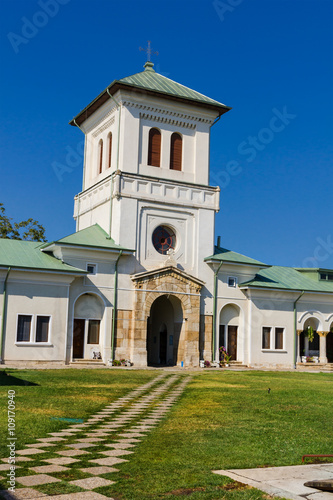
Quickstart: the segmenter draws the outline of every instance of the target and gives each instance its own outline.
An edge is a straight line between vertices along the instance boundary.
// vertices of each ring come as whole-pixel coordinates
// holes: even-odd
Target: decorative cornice
[[[142,110],[139,115],[143,118],[152,119],[162,121],[161,118],[156,115],[164,115],[165,120],[170,120],[170,124],[173,121],[178,121],[185,124],[184,126],[195,128],[195,124],[188,123],[188,121],[205,123],[209,124],[213,123],[214,119],[202,117],[202,115],[198,115],[190,114],[154,106],[149,106],[145,104],[141,103],[133,102],[128,100],[124,100],[122,105],[129,107],[133,107]],[[166,116],[171,118],[165,118]]]
[[[106,123],[100,127],[92,134],[94,138],[98,137],[104,130],[108,128],[112,125],[113,125],[114,121],[115,121],[115,117],[114,116],[109,120]]]
[[[131,278],[137,288],[141,288],[143,283],[150,283],[155,281],[159,279],[163,279],[167,277],[170,277],[176,280],[187,284],[191,286],[196,288],[197,292],[199,292],[204,284],[201,280],[188,274],[181,270],[173,266],[167,266],[167,267],[155,269],[156,270],[136,274],[131,276]]]
[[[140,113],[140,118],[160,123],[164,123],[176,126],[190,129],[194,129],[196,128],[196,124],[165,117],[152,114],[144,113]]]
[[[90,125],[89,127],[85,128],[86,133],[90,133],[91,131],[97,127],[106,119],[112,115],[115,114],[116,109],[116,105],[114,104],[111,108],[110,110],[109,110],[99,118],[94,120]],[[119,105],[123,104],[120,101]],[[94,131],[93,134],[95,133]]]

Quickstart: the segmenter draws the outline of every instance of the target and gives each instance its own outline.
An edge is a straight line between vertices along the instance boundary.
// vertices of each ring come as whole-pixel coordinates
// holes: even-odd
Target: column
[[[327,336],[329,332],[317,331],[319,332],[317,332],[320,338],[319,353],[319,362],[324,364],[328,362],[327,358],[326,345],[326,336]]]

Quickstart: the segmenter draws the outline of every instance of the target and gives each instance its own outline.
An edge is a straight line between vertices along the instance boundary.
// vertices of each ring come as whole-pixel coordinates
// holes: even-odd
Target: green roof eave
[[[40,242],[36,242],[6,239],[0,239],[0,268],[7,269],[10,267],[10,269],[52,272],[67,274],[86,274],[86,272],[73,266],[66,264],[52,255],[45,252],[41,252],[41,246]]]
[[[251,280],[239,284],[239,288],[252,288],[275,289],[290,291],[302,291],[310,293],[326,293],[333,294],[333,283],[325,282],[317,282],[301,273],[295,269],[281,266],[270,266],[270,267],[262,270]]]
[[[216,111],[220,116],[232,109],[232,108],[207,97],[201,94],[164,77],[154,72],[153,73],[159,77],[173,83],[176,89],[179,89],[177,94],[176,90],[172,92],[168,89],[168,85],[163,85],[163,79],[159,88],[148,87],[143,83],[132,83],[135,77],[140,80],[140,75],[152,72],[142,72],[120,80],[115,80],[69,122],[70,125],[75,126],[80,125],[96,111],[101,106],[110,98],[110,93],[112,96],[119,90],[129,90],[134,89],[153,96],[165,98],[206,108]],[[182,95],[181,89],[185,89]]]
[[[35,272],[35,271],[60,274],[71,275],[71,274],[78,275],[87,275],[89,272],[73,267],[69,266],[65,263],[63,268],[53,268],[33,266],[27,266],[11,265],[7,266],[7,265],[0,264],[0,269],[6,270],[9,268],[13,271],[20,271]]]
[[[204,259],[205,262],[225,262],[242,265],[247,265],[259,267],[269,267],[268,265],[256,260],[233,251],[216,246],[214,250],[215,250],[214,254]]]
[[[113,247],[107,248],[109,247],[103,247],[99,245],[88,244],[72,243],[66,243],[58,241],[48,243],[46,247],[45,248],[41,248],[42,251],[46,251],[52,247],[58,246],[72,248],[70,247],[77,248],[84,248],[82,249],[90,248],[101,251],[116,252],[122,251],[127,253],[130,254],[134,252],[135,252],[135,250],[129,249],[116,245]]]
[[[113,239],[109,237],[107,233],[97,224],[96,224],[53,242],[42,245],[41,249],[44,251],[49,251],[56,247],[68,247],[89,249],[88,248],[101,251],[124,252],[133,253],[134,250],[125,248],[115,243]]]

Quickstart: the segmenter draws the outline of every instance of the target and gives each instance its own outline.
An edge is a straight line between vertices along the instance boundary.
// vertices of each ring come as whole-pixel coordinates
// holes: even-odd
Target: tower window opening
[[[161,134],[159,130],[155,128],[151,128],[149,132],[148,156],[148,165],[158,167],[160,167],[160,163],[161,141]]]
[[[170,169],[181,171],[182,169],[182,137],[177,133],[173,133],[171,137],[170,158]]]
[[[106,168],[110,168],[111,167],[111,163],[112,147],[112,134],[111,131],[108,135],[108,167]]]
[[[103,161],[103,142],[102,138],[99,142],[98,149],[98,173],[100,174],[102,173]]]

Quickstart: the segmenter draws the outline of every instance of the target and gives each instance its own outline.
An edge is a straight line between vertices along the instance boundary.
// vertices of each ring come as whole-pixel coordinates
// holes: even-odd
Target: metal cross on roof
[[[153,51],[151,48],[151,42],[152,41],[148,40],[148,47],[144,48],[140,47],[139,50],[147,52],[147,56],[149,63],[151,60],[151,55],[153,54],[158,55],[160,54],[156,51]]]

